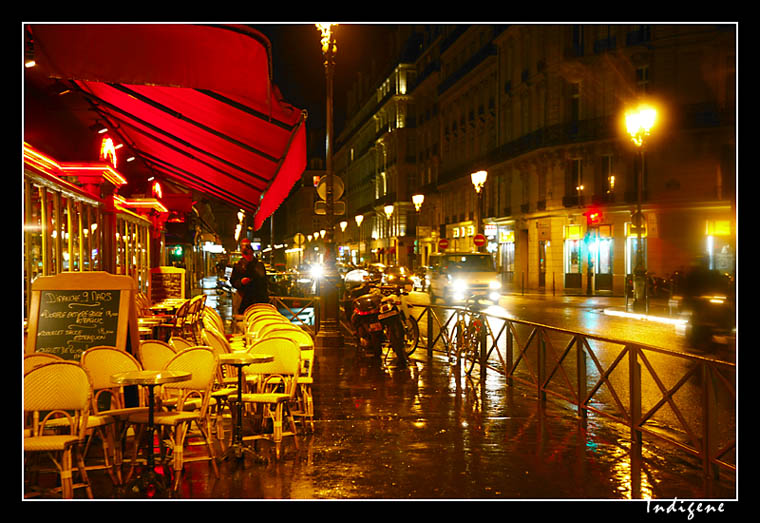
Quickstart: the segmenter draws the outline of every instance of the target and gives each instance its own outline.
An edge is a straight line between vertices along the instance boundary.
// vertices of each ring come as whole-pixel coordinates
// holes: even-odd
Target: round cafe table
[[[233,437],[231,445],[224,453],[221,460],[225,460],[233,457],[241,461],[247,453],[254,458],[260,458],[253,450],[243,444],[242,435],[242,422],[243,408],[242,397],[243,375],[243,367],[256,363],[265,363],[274,361],[274,356],[269,354],[252,353],[244,352],[223,353],[219,357],[220,364],[231,365],[236,367],[238,376],[237,418],[233,430]]]
[[[183,371],[161,370],[141,370],[117,373],[111,376],[111,381],[118,385],[139,385],[148,387],[148,426],[147,430],[149,446],[147,456],[147,470],[142,471],[126,485],[126,491],[146,495],[152,493],[157,497],[168,497],[171,493],[165,482],[165,478],[155,472],[154,453],[154,409],[155,405],[154,386],[190,380],[192,376],[191,372]]]

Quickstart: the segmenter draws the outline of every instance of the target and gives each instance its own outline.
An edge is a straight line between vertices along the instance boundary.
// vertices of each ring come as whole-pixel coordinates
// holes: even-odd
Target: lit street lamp
[[[471,173],[471,180],[476,191],[478,199],[476,225],[477,223],[477,234],[484,234],[483,221],[483,188],[487,179],[487,171],[482,170]],[[485,248],[485,244],[484,246],[478,247],[478,251],[484,252]]]
[[[420,253],[420,240],[418,232],[419,228],[418,224],[419,220],[418,216],[422,205],[424,201],[424,194],[416,194],[412,196],[412,201],[415,207],[416,212],[415,219],[415,241],[416,245],[412,269],[414,269],[417,261],[417,257]]]
[[[321,284],[320,303],[321,318],[319,330],[315,338],[315,344],[319,347],[339,347],[343,345],[343,340],[338,321],[338,283],[340,279],[336,266],[336,252],[334,240],[334,206],[333,189],[334,185],[333,160],[333,92],[334,58],[337,51],[335,36],[331,29],[334,24],[326,23],[319,23],[315,25],[321,31],[321,44],[324,60],[326,79],[326,179],[325,212],[327,223],[325,242],[324,267],[324,277]]]
[[[625,113],[626,129],[637,149],[639,160],[639,168],[637,174],[637,206],[636,215],[634,220],[637,232],[637,248],[634,272],[634,298],[633,307],[636,312],[646,311],[647,307],[646,278],[646,270],[643,259],[642,230],[643,218],[641,209],[644,161],[643,149],[645,140],[650,134],[657,118],[657,110],[653,107],[642,103],[637,107]]]
[[[358,259],[360,263],[361,261],[361,246],[362,242],[361,229],[361,225],[364,219],[364,215],[356,215],[355,218],[358,230]]]
[[[412,196],[412,200],[416,210],[416,212],[419,212],[424,201],[424,195],[422,194],[417,194]]]
[[[387,218],[388,222],[388,232],[389,246],[389,250],[393,243],[391,233],[391,220],[394,209],[394,207],[392,204],[384,205],[384,212]],[[388,260],[390,263],[390,255]]]

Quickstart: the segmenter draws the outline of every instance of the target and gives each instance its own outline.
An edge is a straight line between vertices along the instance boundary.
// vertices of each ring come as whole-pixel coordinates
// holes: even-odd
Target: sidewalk
[[[269,442],[262,442],[258,450],[271,460],[266,464],[223,462],[220,466],[221,478],[215,480],[206,462],[188,464],[179,497],[186,499],[625,499],[631,498],[630,460],[626,450],[629,431],[590,414],[585,428],[571,409],[550,398],[544,405],[536,400],[535,391],[519,386],[506,388],[502,377],[490,372],[485,382],[463,378],[441,357],[418,349],[408,369],[391,368],[361,356],[348,342],[342,349],[317,349],[314,371],[315,433],[300,434],[297,450],[291,439],[285,439],[283,460],[272,461]],[[662,499],[735,498],[733,482],[704,485],[699,466],[681,452],[653,447],[646,450],[643,472],[642,496]],[[92,472],[95,497],[110,498],[114,492],[105,473]]]

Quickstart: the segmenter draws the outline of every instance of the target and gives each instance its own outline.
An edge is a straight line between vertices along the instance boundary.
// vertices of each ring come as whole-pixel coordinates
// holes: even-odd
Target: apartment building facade
[[[706,256],[712,267],[733,274],[736,264],[736,27],[705,24],[585,24],[532,25],[404,26],[410,34],[406,55],[373,84],[353,126],[348,125],[340,137],[336,169],[347,177],[349,212],[366,212],[367,252],[397,255],[393,260],[409,266],[424,262],[445,237],[451,250],[474,250],[473,237],[477,230],[478,199],[469,174],[480,169],[489,172],[481,203],[487,245],[507,283],[515,289],[623,294],[627,275],[631,275],[640,243],[647,271],[661,276],[686,267],[698,256]],[[644,99],[658,107],[658,122],[641,150],[634,145],[624,128],[624,111]],[[422,193],[426,198],[418,214],[411,204],[411,194]],[[640,205],[643,217],[641,240],[636,232],[634,214]],[[389,221],[381,210],[391,203],[395,209]],[[636,184],[640,176],[642,185],[640,201]]]

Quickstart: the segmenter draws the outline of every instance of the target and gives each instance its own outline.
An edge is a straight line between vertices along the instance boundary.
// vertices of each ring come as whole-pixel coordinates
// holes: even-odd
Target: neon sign
[[[102,141],[100,151],[99,159],[105,161],[109,162],[116,170],[117,166],[116,150],[112,139],[106,136]]]

